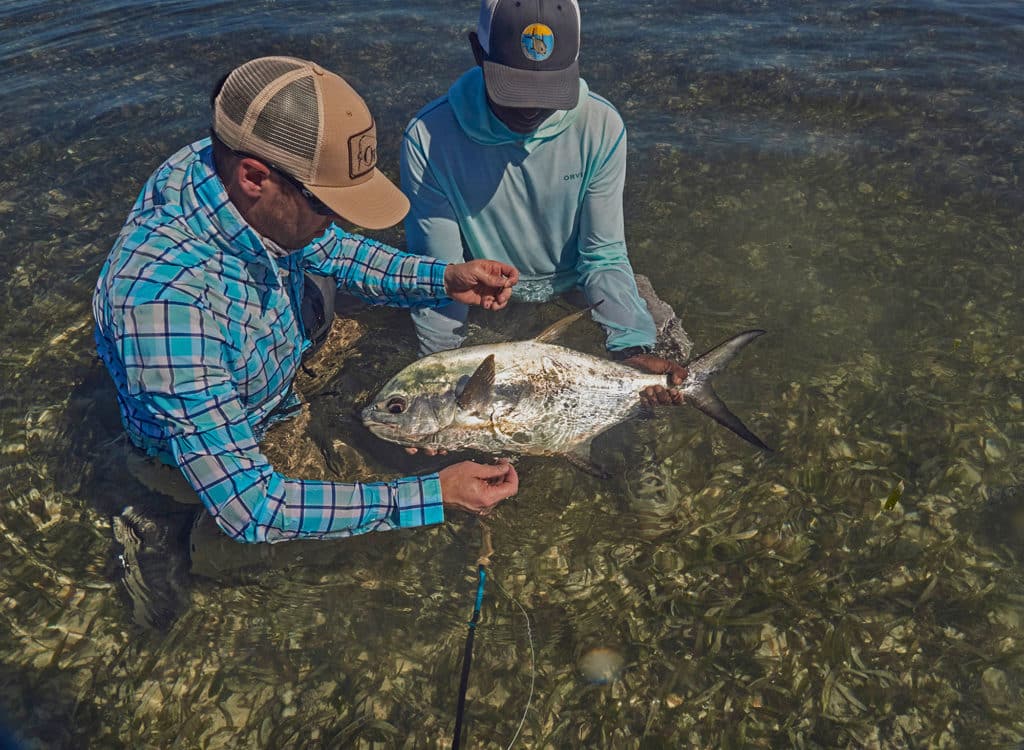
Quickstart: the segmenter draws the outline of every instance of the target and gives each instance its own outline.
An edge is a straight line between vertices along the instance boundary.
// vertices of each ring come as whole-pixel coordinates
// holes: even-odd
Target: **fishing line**
[[[525,620],[531,657],[531,680],[529,696],[522,716],[515,733],[506,750],[510,750],[517,738],[524,724],[531,706],[534,693],[536,674],[535,662],[536,662],[534,645],[529,615],[520,603],[513,597],[495,580],[495,584],[501,592],[515,604],[519,608],[523,615]]]
[[[490,556],[493,552],[489,528],[481,523],[481,554],[477,561],[478,584],[473,612],[469,623],[461,676],[455,726],[452,745],[452,750],[459,750],[461,739],[462,727],[475,632],[480,615],[486,578],[486,566],[490,564]],[[523,606],[499,583],[495,581],[497,588],[520,609],[525,619],[531,658],[531,679],[529,695],[521,718],[514,734],[506,750],[511,750],[523,727],[529,712],[534,694],[536,677],[536,657],[529,615]]]

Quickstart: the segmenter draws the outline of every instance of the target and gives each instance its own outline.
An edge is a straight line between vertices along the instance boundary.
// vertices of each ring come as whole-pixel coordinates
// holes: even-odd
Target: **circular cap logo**
[[[521,45],[524,55],[529,59],[536,62],[544,61],[551,56],[554,46],[554,35],[552,31],[547,25],[540,23],[532,23],[524,29],[521,36]]]

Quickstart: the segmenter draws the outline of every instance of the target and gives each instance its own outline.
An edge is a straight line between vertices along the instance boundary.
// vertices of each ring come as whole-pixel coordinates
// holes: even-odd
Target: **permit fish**
[[[667,385],[667,378],[550,342],[591,307],[561,319],[531,340],[472,346],[431,354],[405,367],[386,384],[362,411],[363,424],[377,437],[402,446],[440,450],[472,449],[495,454],[563,456],[591,473],[604,474],[590,459],[590,444],[595,437],[616,424],[640,415],[645,410],[639,393],[648,386]],[[748,329],[688,362],[689,377],[678,388],[691,404],[763,451],[772,450],[734,415],[714,391],[710,382],[744,347],[766,331]]]

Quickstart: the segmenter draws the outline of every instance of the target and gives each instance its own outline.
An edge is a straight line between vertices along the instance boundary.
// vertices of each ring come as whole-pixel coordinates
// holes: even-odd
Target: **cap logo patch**
[[[373,170],[377,162],[377,141],[374,123],[368,129],[349,138],[350,173],[350,179],[357,179]]]
[[[525,56],[532,61],[539,62],[546,60],[551,56],[554,46],[554,33],[547,25],[540,23],[532,23],[524,29],[521,36],[521,47]]]

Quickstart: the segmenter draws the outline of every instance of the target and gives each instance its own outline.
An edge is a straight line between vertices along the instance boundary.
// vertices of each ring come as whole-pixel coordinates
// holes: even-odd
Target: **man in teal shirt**
[[[402,186],[412,205],[404,223],[409,251],[451,261],[486,258],[509,263],[521,272],[513,300],[542,302],[562,293],[582,292],[587,304],[601,303],[592,315],[606,330],[606,345],[613,356],[650,371],[670,374],[675,385],[686,379],[686,368],[654,354],[659,332],[649,307],[668,312],[664,325],[676,325],[677,356],[688,354],[689,342],[668,307],[648,291],[649,305],[640,295],[625,245],[622,198],[626,161],[626,133],[621,117],[611,104],[591,91],[578,74],[579,10],[575,0],[483,0],[477,31],[469,35],[477,65],[454,83],[446,95],[422,108],[404,133],[401,168]],[[412,312],[423,355],[463,344],[467,306],[456,303]],[[659,403],[680,403],[681,395],[675,390],[654,388],[646,395]]]

